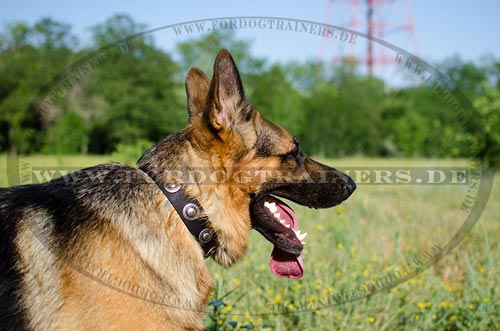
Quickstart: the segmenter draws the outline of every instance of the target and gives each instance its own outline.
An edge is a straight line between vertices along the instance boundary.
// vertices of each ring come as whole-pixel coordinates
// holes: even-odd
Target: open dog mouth
[[[285,278],[302,278],[304,271],[304,267],[301,253],[307,233],[302,233],[299,229],[297,217],[291,208],[282,201],[271,195],[262,195],[254,200],[251,207],[252,222],[252,226],[274,245],[269,264],[271,270],[276,277]]]

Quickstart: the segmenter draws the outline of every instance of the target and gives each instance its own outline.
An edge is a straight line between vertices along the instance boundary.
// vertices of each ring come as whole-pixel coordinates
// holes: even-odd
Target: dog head
[[[246,99],[241,79],[234,61],[228,51],[222,49],[215,60],[213,76],[210,80],[199,68],[190,68],[186,78],[186,89],[188,101],[189,127],[164,139],[145,153],[139,162],[139,166],[155,176],[161,183],[183,182],[186,193],[200,202],[209,218],[213,230],[217,235],[218,245],[213,258],[224,266],[231,265],[243,256],[246,250],[249,232],[253,227],[274,245],[270,266],[274,274],[280,277],[298,278],[302,276],[303,266],[301,257],[304,235],[299,230],[297,218],[291,208],[277,197],[284,198],[312,208],[325,208],[335,206],[349,197],[355,189],[355,184],[349,177],[335,169],[312,160],[301,151],[297,138],[281,127],[268,120]],[[201,169],[203,176],[184,176]],[[181,178],[171,175],[176,170],[180,170]]]

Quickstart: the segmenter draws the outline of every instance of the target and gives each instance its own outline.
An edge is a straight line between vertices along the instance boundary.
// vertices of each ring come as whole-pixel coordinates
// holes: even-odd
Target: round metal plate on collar
[[[167,184],[164,186],[166,191],[170,193],[175,193],[180,190],[180,185],[176,184]]]
[[[185,205],[183,209],[183,216],[188,220],[193,220],[199,217],[200,211],[199,207],[195,204],[194,203],[190,203],[186,205]]]
[[[200,243],[205,244],[209,242],[213,237],[213,234],[211,230],[207,228],[206,228],[202,230],[199,235],[199,239],[198,237]]]

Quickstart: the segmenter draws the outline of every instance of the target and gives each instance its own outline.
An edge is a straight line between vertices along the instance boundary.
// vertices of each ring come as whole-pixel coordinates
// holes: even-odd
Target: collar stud
[[[211,230],[207,228],[205,228],[200,232],[199,236],[198,240],[199,238],[200,243],[205,244],[209,242],[213,238],[213,234]]]
[[[191,220],[198,218],[200,211],[199,207],[195,204],[193,203],[189,203],[183,207],[183,214],[186,219]]]
[[[174,193],[178,191],[179,191],[180,187],[180,185],[174,184],[169,184],[165,185],[165,190],[170,193]]]

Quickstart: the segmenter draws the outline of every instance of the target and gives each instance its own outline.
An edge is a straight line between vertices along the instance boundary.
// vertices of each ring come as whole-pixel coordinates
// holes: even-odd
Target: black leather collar
[[[208,217],[205,213],[201,205],[196,199],[188,197],[185,193],[181,185],[175,184],[161,184],[155,177],[148,173],[145,169],[140,169],[151,177],[170,202],[189,231],[200,245],[203,250],[205,258],[212,256],[215,252],[217,245],[217,237],[216,235],[209,225],[210,221]]]

